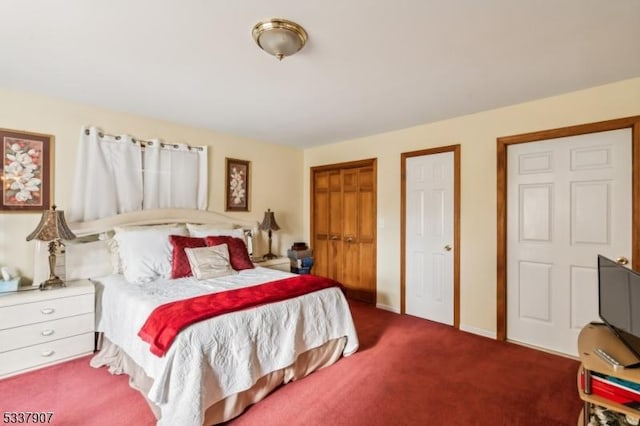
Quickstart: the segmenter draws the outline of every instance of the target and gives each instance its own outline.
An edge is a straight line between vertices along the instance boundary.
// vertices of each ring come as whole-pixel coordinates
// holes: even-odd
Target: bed
[[[230,243],[256,232],[256,224],[210,212],[174,209],[130,213],[90,222],[69,224],[79,239],[66,245],[66,279],[91,279],[96,287],[96,329],[100,334],[100,350],[91,361],[93,367],[108,367],[111,374],[129,374],[131,385],[144,395],[161,425],[215,424],[227,421],[239,415],[250,405],[259,401],[280,385],[296,380],[354,353],[358,347],[358,340],[348,304],[340,287],[330,286],[292,297],[245,308],[184,325],[161,354],[153,353],[155,342],[144,341],[141,337],[153,314],[161,320],[173,321],[184,304],[199,298],[206,298],[208,305],[216,305],[220,299],[208,299],[235,294],[246,295],[259,288],[281,289],[281,283],[293,282],[302,278],[289,273],[251,265],[228,274],[208,273],[209,263],[192,262],[194,253],[207,253],[222,249],[231,256],[227,266],[235,265]],[[187,255],[194,276],[180,276],[175,255],[182,247]],[[170,260],[149,259],[162,245],[165,255],[167,234],[170,240]],[[206,248],[176,245],[199,239],[206,239]],[[148,277],[138,270],[155,267],[154,276]],[[172,314],[162,313],[162,309],[172,303]],[[166,260],[172,269],[167,277]]]

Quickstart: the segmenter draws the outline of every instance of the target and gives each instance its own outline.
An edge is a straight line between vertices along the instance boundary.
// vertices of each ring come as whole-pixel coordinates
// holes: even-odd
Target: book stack
[[[590,394],[599,396],[620,404],[636,409],[640,409],[640,384],[597,372],[591,370]],[[585,390],[584,383],[584,371],[581,371],[580,384],[583,391]]]
[[[287,255],[290,260],[291,264],[291,272],[301,274],[309,274],[313,264],[312,250],[303,242],[295,242],[292,246],[287,252]]]

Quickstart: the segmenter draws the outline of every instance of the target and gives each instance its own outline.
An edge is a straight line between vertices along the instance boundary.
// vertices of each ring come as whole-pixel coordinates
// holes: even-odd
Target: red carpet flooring
[[[352,307],[361,345],[357,353],[302,380],[282,387],[229,424],[235,426],[258,425],[552,425],[576,425],[581,405],[576,388],[577,361],[455,330],[449,327],[407,316],[401,316],[355,302]],[[143,398],[128,386],[127,377],[112,376],[104,369],[97,370],[88,366],[89,357],[0,381],[0,411],[53,411],[53,425],[153,425],[156,421]]]

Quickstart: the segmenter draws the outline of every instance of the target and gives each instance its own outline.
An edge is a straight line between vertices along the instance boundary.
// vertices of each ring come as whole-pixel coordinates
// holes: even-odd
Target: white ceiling
[[[306,147],[379,133],[640,76],[640,1],[632,0],[229,0],[4,0],[0,1],[0,87],[27,91],[206,128],[263,141]],[[280,62],[257,48],[250,33],[257,21],[272,17],[292,19],[306,28],[310,41],[301,52]],[[98,116],[89,124],[101,124]]]

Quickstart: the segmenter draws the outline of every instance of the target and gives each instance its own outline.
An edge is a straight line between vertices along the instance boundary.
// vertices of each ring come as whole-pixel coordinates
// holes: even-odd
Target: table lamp
[[[263,222],[259,225],[259,229],[264,231],[268,231],[268,253],[263,256],[264,260],[272,259],[278,256],[272,253],[272,231],[276,231],[280,229],[275,219],[274,214],[269,208],[264,214]]]
[[[55,275],[56,253],[57,247],[61,242],[62,239],[67,240],[71,240],[76,238],[75,234],[70,230],[64,217],[64,211],[60,210],[56,210],[56,206],[54,204],[50,210],[44,210],[40,222],[34,231],[27,236],[26,240],[29,241],[36,239],[42,241],[48,241],[50,277],[39,285],[40,290],[47,290],[66,286],[59,277]]]

